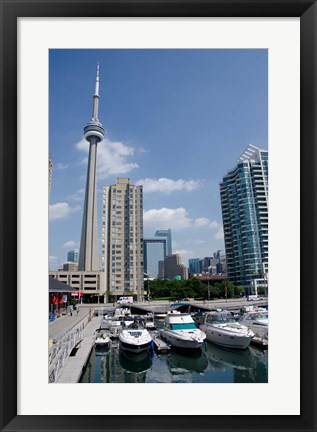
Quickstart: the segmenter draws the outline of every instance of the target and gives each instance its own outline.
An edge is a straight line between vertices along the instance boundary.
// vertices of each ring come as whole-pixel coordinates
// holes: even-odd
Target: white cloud
[[[199,217],[201,218],[196,218],[194,224],[195,222],[195,225],[199,227],[204,226],[208,226],[206,225],[210,224],[210,220],[209,219],[204,217]]]
[[[194,251],[185,249],[179,249],[181,250],[177,250],[173,251],[173,253],[181,255],[181,263],[185,265],[186,267],[188,264],[188,259],[193,256]]]
[[[221,226],[221,224],[214,220],[215,221],[210,222],[209,225],[210,228],[220,228]]]
[[[148,153],[151,151],[143,148],[144,147],[139,147],[138,149],[140,153]]]
[[[61,220],[69,218],[73,213],[77,212],[80,208],[80,206],[72,207],[70,207],[68,203],[62,202],[64,203],[57,203],[49,206],[49,219],[50,221]]]
[[[169,208],[153,209],[144,212],[144,223],[146,227],[151,227],[159,229],[166,229],[170,228],[173,230],[179,230],[190,227],[193,221],[189,217],[187,211],[181,207],[174,209]]]
[[[151,209],[144,212],[143,216],[144,220],[144,224],[146,228],[162,229],[166,229],[170,228],[176,231],[188,228],[199,228],[203,227],[208,228],[218,228],[220,233],[222,226],[216,221],[212,221],[205,217],[201,217],[194,219],[190,218],[188,212],[185,208],[181,207],[172,209],[173,208],[164,208],[159,209]],[[219,236],[222,235],[217,233]]]
[[[181,179],[176,180],[165,178],[154,179],[148,178],[137,180],[136,185],[143,185],[143,189],[145,193],[155,192],[159,192],[170,193],[176,191],[184,190],[189,192],[194,190],[200,187],[200,182],[196,180],[188,180],[188,181]]]
[[[78,248],[80,244],[80,242],[76,242],[71,240],[71,241],[66,242],[63,246],[63,248]]]
[[[133,170],[139,167],[137,163],[131,162],[129,160],[134,154],[134,148],[120,142],[111,141],[106,138],[97,145],[97,164],[98,176],[100,179],[104,179],[112,175],[124,175]],[[83,139],[78,143],[76,144],[76,148],[87,153],[89,152],[89,142]],[[87,164],[87,157],[81,162]]]
[[[205,244],[206,242],[205,240],[197,239],[190,239],[186,242],[187,244],[200,245]]]
[[[64,170],[68,168],[69,166],[69,164],[66,164],[62,162],[60,162],[53,165],[53,167],[54,169],[59,170]]]
[[[224,236],[223,227],[221,226],[214,236],[214,237],[216,240],[220,240],[224,238]]]
[[[53,265],[54,264],[58,264],[59,258],[55,256],[49,256],[49,264]]]
[[[85,191],[84,187],[83,189],[79,189],[76,193],[69,196],[68,195],[68,199],[75,201],[81,202],[82,200],[83,202]]]

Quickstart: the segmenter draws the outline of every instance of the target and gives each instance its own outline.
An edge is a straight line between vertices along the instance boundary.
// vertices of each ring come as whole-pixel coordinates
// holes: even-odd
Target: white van
[[[118,305],[119,304],[133,303],[133,297],[131,296],[121,296],[123,297],[119,297],[119,299],[117,301]]]
[[[248,295],[247,298],[248,301],[252,301],[261,300],[259,299],[261,298],[256,295]]]

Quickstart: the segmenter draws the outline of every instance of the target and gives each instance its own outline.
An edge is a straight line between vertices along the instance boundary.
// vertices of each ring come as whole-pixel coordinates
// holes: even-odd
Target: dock
[[[59,383],[78,383],[82,374],[83,369],[87,363],[89,357],[95,341],[95,331],[99,328],[100,324],[100,317],[93,317],[89,323],[84,328],[82,337],[80,341],[73,351],[73,355],[70,355],[61,369],[60,373],[56,382]]]
[[[154,344],[154,347],[158,352],[162,354],[167,353],[170,351],[170,346],[164,341],[159,337],[155,337],[153,340]]]

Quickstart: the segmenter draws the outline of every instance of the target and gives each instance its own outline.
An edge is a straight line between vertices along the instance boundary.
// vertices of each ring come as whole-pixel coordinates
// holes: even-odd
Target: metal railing
[[[49,351],[48,362],[49,360],[49,383],[56,382],[60,374],[63,367],[66,362],[72,351],[79,343],[83,338],[83,333],[85,325],[83,322],[76,330],[71,330],[61,337],[52,347]]]

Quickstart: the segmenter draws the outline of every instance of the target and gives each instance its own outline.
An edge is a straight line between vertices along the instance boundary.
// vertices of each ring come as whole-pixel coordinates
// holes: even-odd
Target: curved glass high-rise
[[[236,166],[225,175],[220,185],[220,192],[223,222],[227,267],[227,277],[235,284],[250,287],[252,279],[263,276],[268,270],[268,151],[249,145],[239,159]]]

